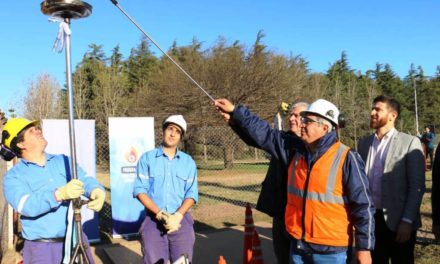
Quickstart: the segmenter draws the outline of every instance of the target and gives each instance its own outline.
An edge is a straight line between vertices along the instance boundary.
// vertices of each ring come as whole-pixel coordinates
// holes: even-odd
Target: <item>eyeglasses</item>
[[[308,117],[301,117],[301,122],[306,125],[312,122],[314,122],[320,124],[321,124],[321,122]]]

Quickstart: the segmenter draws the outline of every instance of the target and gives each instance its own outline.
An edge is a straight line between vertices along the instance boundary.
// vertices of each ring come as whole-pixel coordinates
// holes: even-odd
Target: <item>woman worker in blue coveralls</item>
[[[22,159],[12,168],[8,171],[4,177],[3,185],[5,197],[8,202],[17,212],[21,214],[22,234],[25,240],[23,252],[23,263],[42,264],[58,264],[62,262],[64,250],[63,246],[66,234],[67,224],[68,201],[84,195],[90,198],[87,208],[98,211],[102,208],[105,198],[105,193],[102,186],[92,177],[86,176],[85,172],[78,167],[78,179],[71,179],[69,166],[70,162],[68,157],[64,155],[54,155],[45,153],[47,142],[42,133],[38,121],[30,121],[24,118],[13,118],[7,122],[2,133],[2,157],[6,160],[10,160],[15,156]],[[88,257],[91,263],[94,264],[86,238],[85,239]]]
[[[195,239],[195,235],[193,226],[194,222],[188,210],[198,201],[197,171],[195,162],[189,155],[179,150],[178,146],[187,130],[187,124],[182,115],[171,115],[163,123],[163,140],[161,146],[143,154],[139,160],[137,168],[137,178],[135,182],[133,194],[145,207],[147,214],[140,229],[143,258],[144,264],[168,263],[169,258],[173,263],[182,255],[186,255],[191,263]]]

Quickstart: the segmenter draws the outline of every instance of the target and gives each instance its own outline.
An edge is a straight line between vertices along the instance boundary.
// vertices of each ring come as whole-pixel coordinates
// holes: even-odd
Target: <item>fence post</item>
[[[9,219],[10,214],[8,208],[9,207],[4,197],[2,185],[3,185],[3,177],[7,170],[7,166],[5,161],[0,159],[0,261],[8,249],[12,248],[12,244],[10,238],[10,234],[13,229],[9,227],[12,225],[12,219]]]

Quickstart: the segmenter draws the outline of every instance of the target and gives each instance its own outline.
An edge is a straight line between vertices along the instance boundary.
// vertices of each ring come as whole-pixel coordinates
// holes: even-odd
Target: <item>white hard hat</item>
[[[166,127],[168,123],[172,123],[178,125],[182,130],[183,134],[185,134],[187,129],[187,124],[182,115],[172,115],[165,119],[165,120],[162,125],[164,129]]]
[[[326,119],[332,123],[336,126],[338,126],[338,118],[340,113],[337,107],[332,103],[326,100],[322,99],[318,99],[318,100],[309,105],[308,109],[305,111],[301,112],[301,116],[303,116],[309,113],[311,114],[315,114]]]

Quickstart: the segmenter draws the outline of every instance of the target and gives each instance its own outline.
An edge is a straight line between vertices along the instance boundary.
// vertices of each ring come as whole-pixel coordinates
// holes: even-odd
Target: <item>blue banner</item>
[[[150,117],[109,118],[110,168],[111,193],[113,237],[122,237],[137,234],[141,224],[145,216],[145,211],[143,206],[133,195],[133,186],[136,175],[136,168],[137,162],[141,155],[145,152],[153,149],[155,144],[154,135],[154,119]]]

